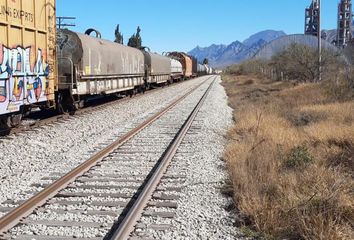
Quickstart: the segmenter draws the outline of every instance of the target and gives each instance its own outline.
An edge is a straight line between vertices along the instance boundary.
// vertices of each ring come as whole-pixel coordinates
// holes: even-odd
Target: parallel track
[[[0,137],[10,137],[17,134],[33,130],[40,127],[45,126],[49,124],[53,124],[57,123],[61,121],[65,121],[71,118],[83,115],[104,109],[105,108],[117,104],[123,104],[131,99],[131,98],[127,96],[122,98],[105,102],[98,104],[85,107],[76,111],[74,115],[67,113],[62,114],[48,113],[49,117],[43,117],[42,119],[38,119],[34,120],[29,117],[24,119],[29,121],[33,120],[33,122],[29,124],[22,124],[16,127],[9,129],[0,129]],[[139,98],[144,96],[148,94],[151,94],[161,89],[161,87],[157,87],[149,90],[144,93],[138,93],[132,97],[136,98],[137,97]],[[173,86],[184,83],[184,81],[180,81],[172,85],[164,86],[166,87]]]
[[[61,197],[80,197],[80,195],[72,193],[69,191],[62,191],[72,188],[76,183],[80,177],[85,179],[86,183],[95,181],[90,174],[97,169],[103,168],[104,164],[112,159],[116,156],[121,154],[124,160],[124,154],[128,154],[130,159],[133,157],[129,154],[134,154],[134,150],[128,149],[133,152],[128,153],[124,145],[140,134],[144,130],[160,119],[174,108],[191,94],[202,86],[206,82],[203,82],[183,96],[175,101],[165,108],[116,141],[64,176],[48,186],[43,190],[30,199],[26,201],[0,219],[0,233],[6,234],[6,232],[20,223],[26,223],[26,217],[46,204],[49,204],[51,199]],[[169,123],[165,129],[179,128],[178,133],[169,133],[165,140],[160,136],[156,139],[160,142],[167,141],[168,148],[163,152],[162,156],[157,162],[153,163],[153,169],[149,171],[146,175],[139,173],[137,178],[144,175],[143,181],[143,185],[139,183],[138,191],[132,196],[126,196],[130,194],[116,194],[116,197],[130,198],[129,202],[117,203],[125,207],[125,214],[120,215],[117,230],[112,230],[111,235],[113,239],[126,239],[134,228],[135,223],[139,218],[143,209],[146,205],[170,162],[176,152],[178,147],[192,123],[200,108],[204,102],[214,82],[213,81],[196,105],[186,121],[181,126],[176,123]],[[102,176],[95,174],[101,178],[112,178],[108,180],[118,179],[113,176],[102,174]],[[105,194],[102,194],[96,189],[93,195],[101,197]],[[81,187],[83,189],[89,189],[89,186]],[[109,198],[115,194],[106,194]],[[110,164],[106,169],[112,170]],[[125,182],[123,176],[119,181]],[[150,168],[151,164],[147,164],[146,168]],[[139,141],[145,141],[143,136]],[[4,239],[10,235],[3,235]],[[132,182],[137,182],[135,178]],[[135,164],[133,160],[131,164]],[[98,189],[102,189],[101,185]],[[92,177],[89,180],[88,176]]]

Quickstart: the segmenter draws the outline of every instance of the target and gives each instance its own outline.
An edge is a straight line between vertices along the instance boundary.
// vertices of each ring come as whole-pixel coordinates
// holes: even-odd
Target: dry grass
[[[354,239],[354,105],[354,101],[333,102],[321,85],[315,84],[307,84],[295,85],[289,82],[275,82],[248,76],[224,76],[224,84],[229,96],[230,105],[235,109],[234,117],[237,124],[229,132],[230,143],[225,153],[225,158],[228,164],[234,188],[235,200],[239,209],[252,224],[256,230],[276,239],[321,239],[325,240]]]

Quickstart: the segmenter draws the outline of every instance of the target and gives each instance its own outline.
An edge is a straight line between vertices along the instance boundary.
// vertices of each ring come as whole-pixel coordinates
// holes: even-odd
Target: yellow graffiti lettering
[[[17,105],[13,104],[10,103],[7,108],[8,111],[10,112],[14,112],[18,111],[19,107]]]

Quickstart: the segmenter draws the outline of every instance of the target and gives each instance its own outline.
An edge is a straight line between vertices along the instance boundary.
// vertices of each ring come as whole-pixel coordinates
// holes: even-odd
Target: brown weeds
[[[229,96],[230,105],[235,109],[234,117],[236,121],[235,125],[229,132],[230,142],[225,153],[234,189],[234,196],[238,207],[244,216],[250,219],[255,229],[275,238],[300,239],[321,239],[325,240],[354,239],[354,101],[335,102],[328,96],[326,91],[318,84],[307,84],[295,85],[289,82],[275,82],[248,76],[224,76],[224,84]]]

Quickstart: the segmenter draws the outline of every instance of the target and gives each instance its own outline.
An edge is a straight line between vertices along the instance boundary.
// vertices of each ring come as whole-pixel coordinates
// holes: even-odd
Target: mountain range
[[[286,33],[282,31],[267,30],[265,31],[259,32],[251,36],[247,39],[242,42],[238,41],[235,41],[228,45],[222,44],[218,45],[214,44],[208,47],[200,47],[198,46],[192,50],[187,53],[197,58],[199,62],[202,62],[206,57],[209,61],[209,65],[213,67],[217,67],[221,68],[229,65],[241,62],[248,59],[252,57],[265,45],[275,39],[286,35]]]

